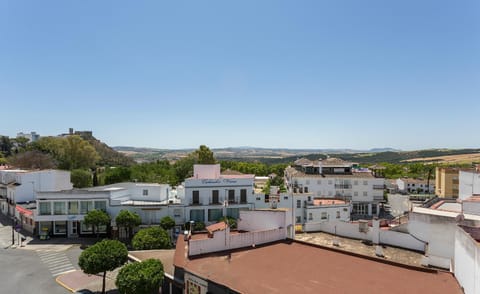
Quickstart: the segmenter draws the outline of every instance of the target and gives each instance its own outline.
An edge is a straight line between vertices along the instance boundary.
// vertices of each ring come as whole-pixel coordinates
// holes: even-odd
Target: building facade
[[[220,173],[220,164],[212,164],[208,165],[194,165],[194,176],[185,180],[183,187],[185,192],[183,202],[185,206],[185,219],[197,222],[210,223],[214,223],[224,216],[238,218],[240,210],[249,210],[254,207],[249,201],[254,192],[254,175],[246,174],[225,175]]]
[[[454,168],[436,167],[435,174],[436,172],[435,187],[435,193],[438,197],[447,198],[457,198],[459,194],[459,174],[460,168]]]
[[[295,162],[293,166],[289,167],[285,170],[285,178],[288,191],[294,194],[300,194],[311,193],[312,200],[316,198],[327,199],[337,199],[352,203],[352,208],[351,213],[354,218],[378,216],[381,202],[384,202],[384,194],[385,182],[382,174],[366,169],[354,169],[352,163],[334,158],[329,158],[324,160],[312,161],[305,159],[300,159]]]
[[[433,179],[429,181],[425,180],[409,178],[402,178],[396,180],[396,184],[398,188],[398,192],[402,193],[419,194],[434,194],[435,192],[435,183]]]

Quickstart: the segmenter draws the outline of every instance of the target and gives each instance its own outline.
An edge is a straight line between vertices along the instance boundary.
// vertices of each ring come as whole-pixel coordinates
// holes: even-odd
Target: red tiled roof
[[[295,241],[289,242],[281,242],[249,249],[229,251],[227,259],[225,252],[212,254],[191,259],[185,256],[185,242],[181,236],[177,242],[174,265],[205,279],[227,287],[241,293],[328,293],[388,293],[392,294],[417,293],[440,293],[459,294],[463,293],[457,281],[451,273],[397,265],[392,262],[383,261],[377,261],[373,258],[360,257],[330,249],[321,248]]]

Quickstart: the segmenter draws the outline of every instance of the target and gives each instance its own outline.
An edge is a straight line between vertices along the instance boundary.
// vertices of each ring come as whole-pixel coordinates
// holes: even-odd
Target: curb
[[[72,288],[68,286],[59,280],[59,278],[60,278],[66,274],[62,274],[62,275],[57,276],[55,280],[57,283],[68,290],[73,293],[75,292],[75,289]]]

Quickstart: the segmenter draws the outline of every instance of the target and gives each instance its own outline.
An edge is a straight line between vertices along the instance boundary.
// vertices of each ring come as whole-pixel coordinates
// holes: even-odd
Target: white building
[[[469,171],[465,170],[459,170],[459,199],[462,200],[466,199],[475,194],[480,194],[480,170],[478,167],[474,170]]]
[[[408,178],[402,178],[396,180],[396,184],[400,193],[424,194],[435,194],[435,182],[434,180],[430,180],[430,181],[418,179]]]
[[[29,140],[29,142],[33,142],[37,141],[40,137],[40,135],[33,131],[34,132],[26,133],[21,132],[17,133],[17,137],[20,137],[25,138]]]
[[[7,210],[2,203],[2,213],[13,216],[15,213],[15,208],[17,204],[22,203],[35,202],[35,194],[38,192],[51,192],[72,189],[72,184],[70,181],[70,171],[53,170],[27,171],[23,170],[0,170],[0,195],[6,196],[8,204]]]
[[[294,194],[311,193],[313,198],[328,198],[344,200],[352,202],[352,217],[369,217],[378,215],[380,206],[379,206],[384,200],[384,191],[385,183],[381,173],[376,171],[371,171],[367,169],[354,169],[352,163],[334,158],[330,158],[323,160],[313,161],[303,158],[296,161],[292,167],[288,167],[285,171],[285,177],[288,190]]]
[[[152,183],[120,183],[111,185],[82,189],[77,189],[54,192],[37,192],[37,208],[34,213],[37,226],[39,232],[46,231],[51,235],[74,237],[85,235],[92,234],[92,228],[83,223],[85,215],[92,209],[98,209],[106,211],[112,218],[112,225],[115,226],[114,219],[123,208],[136,213],[142,218],[142,225],[159,224],[161,218],[169,215],[174,216],[174,211],[178,206],[183,213],[183,208],[179,203],[181,202],[172,195],[172,190],[169,185]],[[183,223],[183,219],[179,220],[175,220]],[[100,231],[105,232],[106,227]]]
[[[455,249],[454,273],[465,294],[475,294],[480,293],[480,228],[476,227],[461,226],[457,226],[455,234]]]
[[[183,185],[184,191],[185,219],[197,222],[214,223],[224,216],[239,218],[239,210],[251,210],[253,205],[248,202],[249,195],[253,195],[254,183],[254,175],[248,174],[221,174],[220,169],[220,164],[198,165],[197,163],[194,167],[194,173],[193,177],[186,179]]]

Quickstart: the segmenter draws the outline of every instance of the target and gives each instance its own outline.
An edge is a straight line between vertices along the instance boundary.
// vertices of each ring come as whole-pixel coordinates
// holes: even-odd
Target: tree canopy
[[[168,216],[164,216],[160,221],[160,226],[165,230],[169,230],[175,227],[175,221],[172,217]]]
[[[76,169],[71,171],[71,181],[73,185],[73,187],[77,188],[81,188],[92,187],[93,183],[92,173],[88,170],[80,169]]]
[[[96,274],[103,273],[103,280],[102,293],[105,293],[105,279],[107,271],[111,271],[127,262],[128,256],[128,250],[124,244],[115,240],[104,240],[89,247],[80,254],[79,263],[80,268],[87,274]]]
[[[132,229],[137,226],[141,225],[141,220],[140,216],[136,213],[135,212],[131,212],[128,210],[121,210],[115,219],[117,226],[122,227],[127,231],[127,235],[130,237],[132,233]]]
[[[125,265],[120,271],[116,279],[115,283],[118,289],[121,294],[128,294],[132,293],[139,294],[147,294],[158,293],[158,290],[163,280],[164,272],[163,265],[158,259],[148,259],[141,262],[136,262]]]
[[[92,209],[94,210],[90,210],[84,218],[84,223],[87,225],[92,225],[94,234],[97,233],[97,238],[98,236],[98,228],[103,225],[106,226],[110,224],[110,217],[107,213],[102,210]]]
[[[168,234],[165,230],[160,227],[152,227],[148,228],[142,229],[134,235],[132,242],[132,245],[135,250],[141,250],[162,249],[167,249],[171,248],[171,243],[170,238]]]

